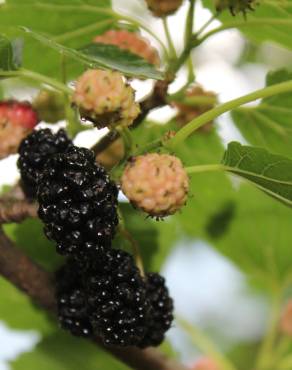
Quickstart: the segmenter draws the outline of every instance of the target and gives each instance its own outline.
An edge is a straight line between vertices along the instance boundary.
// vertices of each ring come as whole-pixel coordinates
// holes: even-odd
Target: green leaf
[[[41,341],[32,352],[26,353],[22,355],[10,364],[13,370],[24,370],[22,369],[36,370],[40,369],[45,370],[103,370],[107,369],[122,370],[129,370],[129,368],[118,361],[112,355],[108,354],[92,343],[88,340],[80,339],[74,337],[64,332],[58,331]]]
[[[282,94],[267,98],[264,98],[258,106],[254,107],[246,107],[238,108],[232,111],[232,117],[235,124],[249,143],[256,146],[260,146],[280,154],[292,157],[292,108],[291,104],[292,96],[292,92]],[[292,73],[285,70],[280,70],[268,74],[266,80],[266,85],[269,86],[290,80],[292,80]]]
[[[245,343],[247,342],[238,344],[229,351],[228,356],[236,367],[237,370],[245,370],[248,368],[252,368],[254,365],[257,358],[258,353],[259,349],[259,343],[255,342],[253,342]]]
[[[101,65],[100,66],[112,69],[117,70],[129,76],[140,77],[155,79],[163,79],[163,74],[154,68],[154,66],[150,64],[144,59],[132,53],[112,45],[108,45],[100,44],[95,43],[80,49],[81,52],[88,57],[89,63],[97,63],[97,66]]]
[[[292,206],[292,160],[282,156],[273,154],[264,149],[246,146],[243,146],[239,143],[233,142],[229,144],[224,156],[222,164],[226,166],[229,171],[242,177],[254,183],[257,187],[276,199],[280,201],[288,206]]]
[[[67,47],[57,43],[51,38],[39,33],[33,31],[27,28],[21,28],[27,33],[37,40],[49,47],[56,50],[61,54],[65,55],[83,64],[90,68],[103,68],[116,70],[123,73],[128,76],[158,79],[162,79],[163,75],[159,72],[151,65],[143,59],[125,50],[120,49],[117,46],[100,44],[91,44],[78,50]]]
[[[278,43],[278,44],[287,48],[292,49],[291,31],[292,23],[292,0],[287,0],[283,1],[260,1],[259,4],[254,6],[255,10],[252,12],[247,12],[246,20],[242,14],[237,14],[234,18],[227,9],[218,18],[225,26],[229,25],[233,25],[246,35],[250,40],[260,43],[267,41],[272,41]],[[204,0],[203,4],[211,10],[214,15],[216,11],[213,0]]]
[[[0,36],[0,71],[1,69],[5,71],[14,70],[15,66],[13,62],[13,48],[11,42],[6,37],[2,36]]]
[[[23,67],[55,77],[60,77],[60,57],[52,50],[29,37],[21,32],[19,27],[23,26],[33,29],[37,32],[46,34],[53,38],[55,42],[60,43],[66,46],[77,49],[91,42],[95,36],[112,27],[116,20],[111,11],[111,0],[74,0],[69,2],[66,0],[49,1],[29,0],[6,0],[5,3],[0,5],[0,31],[11,39],[19,37],[24,37],[25,45],[23,57]],[[79,64],[67,62],[67,68],[68,78],[75,77],[82,72],[83,68]]]
[[[276,199],[289,206],[292,206],[292,160],[288,158],[275,154],[273,154],[264,149],[241,145],[241,143],[233,142],[229,144],[224,156],[222,163],[227,167],[227,170],[252,182],[259,188]]]
[[[161,268],[170,251],[175,244],[179,235],[178,228],[175,223],[175,221],[170,218],[165,222],[146,217],[147,215],[134,208],[129,203],[120,203],[120,209],[124,219],[126,229],[137,243],[139,247],[139,251],[142,257],[144,267],[146,272],[153,271],[160,271]],[[118,235],[113,243],[115,247],[123,248],[133,255],[133,249],[130,243],[125,238],[123,235]]]
[[[277,284],[292,283],[292,251],[291,247],[292,241],[292,236],[291,232],[292,224],[292,212],[290,208],[286,207],[263,194],[249,184],[242,184],[234,197],[235,204],[234,215],[228,227],[228,231],[220,238],[210,240],[219,251],[236,263],[238,267],[249,275],[252,279],[263,287],[271,289]]]
[[[198,237],[205,239],[208,235],[210,227],[210,218],[232,201],[234,193],[230,180],[225,173],[197,173],[191,175],[189,198],[186,206],[182,208],[181,212],[175,215],[174,218],[178,224],[182,226],[187,235]],[[194,134],[187,140],[176,150],[175,154],[179,156],[185,166],[201,165],[213,163],[217,163],[224,153],[224,149],[221,140],[215,130],[209,133],[198,132]]]
[[[34,305],[26,295],[15,288],[11,283],[0,277],[0,294],[1,298],[0,305],[0,320],[2,320],[11,328],[22,330],[37,330],[45,335],[53,331],[55,325],[48,316],[46,312]]]
[[[43,231],[43,226],[40,220],[36,219],[28,219],[23,222],[19,224],[13,223],[4,225],[4,230],[11,240],[13,240],[19,248],[20,248],[36,262],[40,265],[47,270],[53,271],[62,263],[62,259],[56,252],[55,245],[46,238]]]
[[[233,201],[229,201],[224,204],[222,208],[217,211],[212,215],[207,225],[206,226],[206,230],[208,234],[211,238],[217,239],[221,237],[227,232],[235,213],[236,203]]]

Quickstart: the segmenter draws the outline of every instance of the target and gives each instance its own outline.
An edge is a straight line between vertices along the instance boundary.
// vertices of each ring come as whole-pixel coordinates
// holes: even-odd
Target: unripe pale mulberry
[[[164,217],[175,213],[186,203],[189,187],[189,178],[180,160],[176,157],[165,154],[150,153],[145,155],[132,158],[127,165],[124,171],[121,181],[121,186],[124,193],[134,206],[154,217]]]
[[[172,14],[176,12],[183,2],[183,0],[146,0],[149,9],[155,16],[160,17],[167,16]]]
[[[131,86],[125,83],[123,76],[118,72],[99,70],[87,70],[77,81],[75,91],[73,95],[72,101],[79,109],[82,118],[92,121],[98,128],[109,127],[122,126],[126,127],[131,125],[140,112],[139,105],[135,102],[134,91]]]
[[[94,42],[118,46],[119,48],[127,50],[145,59],[151,64],[156,65],[160,65],[160,59],[158,53],[156,49],[150,45],[149,41],[136,32],[132,32],[125,30],[110,30],[105,33],[94,38]]]
[[[210,91],[205,91],[201,86],[197,85],[192,87],[185,92],[185,98],[188,99],[194,98],[198,101],[193,103],[189,99],[189,104],[182,102],[176,102],[172,105],[178,109],[178,113],[176,117],[176,120],[181,127],[185,125],[202,114],[213,108],[217,102],[217,98],[215,93]],[[199,127],[199,131],[204,132],[210,132],[213,125],[213,121],[210,121],[200,128]]]
[[[26,102],[19,102],[12,100],[0,102],[0,159],[4,158],[9,155],[17,152],[20,143],[33,129],[37,125],[39,121],[36,111],[32,107],[30,103]]]

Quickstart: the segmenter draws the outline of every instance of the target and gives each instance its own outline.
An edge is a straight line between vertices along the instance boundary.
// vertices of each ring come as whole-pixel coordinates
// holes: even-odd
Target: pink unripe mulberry
[[[133,205],[154,217],[164,217],[175,213],[186,203],[189,187],[189,178],[179,158],[166,154],[151,153],[144,155],[132,158],[125,168],[121,181],[121,186],[124,193]]]
[[[36,112],[32,107],[30,103],[26,102],[19,102],[12,100],[0,102],[0,159],[17,152],[19,144],[33,129],[37,125],[39,121],[38,116]]]
[[[38,124],[39,120],[36,111],[32,107],[30,103],[26,102],[20,102],[12,100],[4,101],[0,102],[0,121],[2,126],[4,123],[8,123],[14,126],[20,126],[27,129],[32,129]]]
[[[156,49],[152,47],[148,40],[136,32],[130,32],[126,30],[109,30],[103,34],[95,37],[94,41],[99,43],[118,46],[119,48],[127,50],[134,54],[138,55],[146,60],[151,64],[156,65],[160,65],[160,60],[159,55]]]
[[[76,83],[75,91],[72,98],[73,103],[79,108],[81,116],[82,117],[91,121],[99,128],[108,127],[122,126],[126,127],[131,125],[140,112],[139,105],[135,102],[134,91],[131,86],[125,83],[123,76],[119,72],[107,71],[95,69],[96,70],[88,70],[80,76]]]

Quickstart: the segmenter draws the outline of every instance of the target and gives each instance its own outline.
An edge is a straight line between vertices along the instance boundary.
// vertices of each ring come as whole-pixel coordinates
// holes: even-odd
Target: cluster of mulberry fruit
[[[62,130],[55,134],[46,129],[33,132],[21,143],[19,151],[20,155],[19,162],[23,186],[31,197],[36,195],[39,205],[39,216],[45,225],[44,229],[48,238],[56,242],[58,253],[67,256],[65,264],[56,274],[56,291],[59,321],[63,328],[70,331],[73,335],[89,337],[97,334],[107,346],[136,346],[142,348],[159,345],[163,341],[165,332],[171,327],[173,304],[163,279],[157,274],[150,274],[142,277],[131,255],[126,252],[112,248],[112,242],[118,222],[117,209],[118,188],[109,178],[104,168],[96,162],[92,151],[74,146]]]
[[[34,131],[23,140],[18,149],[19,155],[18,166],[20,170],[22,187],[28,199],[36,199],[39,204],[38,214],[43,223],[46,236],[55,243],[57,252],[67,258],[65,264],[56,274],[56,291],[59,321],[62,327],[74,335],[89,337],[98,335],[107,346],[136,346],[142,348],[159,345],[163,341],[165,333],[170,327],[173,319],[173,302],[163,279],[160,275],[151,273],[143,277],[132,256],[124,251],[112,248],[112,243],[118,223],[118,187],[109,177],[104,167],[97,163],[94,153],[90,150],[75,146],[63,130],[53,133],[48,129]],[[78,108],[81,116],[92,120],[97,127],[129,126],[140,112],[134,98],[134,92],[118,72],[95,70],[88,70],[78,79],[71,102]],[[141,160],[143,169],[155,171],[154,183],[149,176],[142,179],[145,189],[149,186],[150,192],[147,196],[153,207],[149,209],[154,215],[163,216],[174,213],[185,201],[188,179],[180,162],[173,157],[157,155],[151,163],[146,155],[146,169]],[[49,92],[39,94],[34,104],[42,116],[48,114],[48,106],[61,113],[58,97]],[[123,184],[125,190],[131,185],[127,180],[127,176],[131,180],[135,175],[131,169],[126,169]],[[139,53],[142,44],[148,47],[144,40],[135,36]],[[122,33],[122,39],[131,40],[133,35]],[[162,184],[167,180],[162,187],[163,192],[155,195],[158,186]],[[139,200],[130,199],[134,205],[139,206]],[[142,202],[139,207],[147,211],[147,206]],[[136,168],[136,177],[139,178],[139,168]]]
[[[105,345],[122,347],[127,346],[136,346],[140,348],[160,345],[164,339],[165,332],[170,328],[173,320],[173,302],[169,295],[164,279],[159,274],[153,273],[147,274],[145,278],[142,277],[134,262],[133,257],[123,250],[109,249],[105,250],[101,248],[94,259],[87,260],[82,266],[79,261],[69,260],[57,273],[57,293],[59,320],[63,328],[69,330],[73,335],[82,336],[91,336],[94,332],[102,339]]]

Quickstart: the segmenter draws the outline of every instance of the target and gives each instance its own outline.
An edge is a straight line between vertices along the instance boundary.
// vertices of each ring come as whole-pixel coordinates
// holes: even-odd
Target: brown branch
[[[139,126],[144,120],[148,114],[152,109],[160,107],[166,104],[166,96],[169,83],[168,81],[157,81],[154,87],[152,94],[148,96],[145,100],[140,103],[141,112],[139,115],[130,127],[131,130]],[[92,148],[96,155],[100,154],[103,151],[109,146],[116,140],[121,136],[117,131],[111,131],[103,137],[102,137],[100,141],[94,146]]]
[[[13,200],[8,198],[6,199],[0,198],[0,224],[14,222],[20,222],[24,220],[29,217],[37,217],[37,203],[31,203],[25,200]]]
[[[0,274],[15,285],[19,289],[24,292],[36,303],[41,307],[47,310],[51,313],[56,313],[56,305],[53,280],[52,276],[40,268],[9,240],[1,228],[0,230]],[[94,338],[95,343],[132,368],[136,370],[187,370],[184,366],[167,357],[155,349],[151,348],[142,350],[132,347],[122,349],[106,348],[104,346],[98,338]]]
[[[10,188],[10,189],[2,194],[0,200],[25,200],[25,194],[24,194],[20,185],[20,183],[17,183]]]
[[[53,285],[51,276],[30,260],[21,250],[16,248],[12,242],[7,237],[1,228],[0,231],[0,274],[15,285],[18,288],[23,291],[38,304],[49,311],[55,312],[56,308]]]

